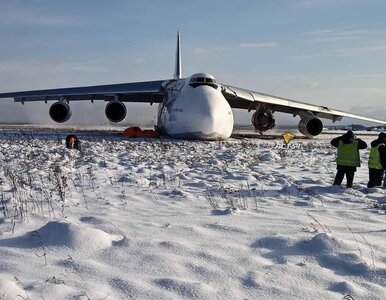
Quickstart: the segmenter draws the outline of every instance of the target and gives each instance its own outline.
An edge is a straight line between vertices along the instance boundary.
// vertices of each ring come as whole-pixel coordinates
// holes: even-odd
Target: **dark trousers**
[[[369,181],[367,187],[370,188],[383,185],[382,184],[383,177],[384,173],[384,171],[383,169],[379,170],[380,169],[375,169],[369,168]]]
[[[335,177],[334,184],[335,185],[341,185],[341,184],[346,174],[346,187],[351,188],[353,184],[354,176],[354,175],[356,171],[356,167],[340,166],[339,164],[337,167],[337,173]]]
[[[386,189],[386,174],[385,174],[384,182],[383,182],[383,188],[385,188]],[[386,173],[386,172],[385,172]]]

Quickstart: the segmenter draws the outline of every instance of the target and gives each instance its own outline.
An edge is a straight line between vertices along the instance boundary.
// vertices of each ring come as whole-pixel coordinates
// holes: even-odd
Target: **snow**
[[[368,149],[361,152],[363,166],[356,173],[353,190],[331,185],[335,174],[335,150],[328,143],[336,134],[324,134],[312,140],[294,139],[287,148],[280,140],[263,140],[255,138],[233,139],[219,142],[181,141],[166,139],[127,139],[111,133],[103,134],[79,133],[83,148],[82,152],[64,149],[64,133],[32,132],[5,130],[0,132],[0,299],[341,299],[348,295],[354,299],[385,299],[386,295],[386,192],[380,188],[366,189]],[[362,137],[369,143],[377,135],[366,135]]]

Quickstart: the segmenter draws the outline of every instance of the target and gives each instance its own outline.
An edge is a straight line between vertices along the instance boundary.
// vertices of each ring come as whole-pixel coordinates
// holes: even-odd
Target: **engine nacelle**
[[[58,123],[62,123],[68,121],[70,118],[72,113],[69,104],[66,102],[56,102],[51,105],[49,110],[49,114],[52,120]]]
[[[125,106],[122,102],[113,100],[115,101],[110,101],[106,106],[105,110],[105,114],[108,120],[115,123],[121,122],[126,116],[127,111]]]
[[[274,119],[271,111],[269,110],[265,110],[263,111],[257,111],[252,115],[252,119],[251,120],[254,127],[261,132],[266,131],[275,127],[275,119]]]
[[[323,123],[320,119],[315,116],[311,115],[307,115],[309,116],[304,116],[299,123],[298,128],[301,133],[307,136],[311,137],[319,135],[322,132],[323,128]]]

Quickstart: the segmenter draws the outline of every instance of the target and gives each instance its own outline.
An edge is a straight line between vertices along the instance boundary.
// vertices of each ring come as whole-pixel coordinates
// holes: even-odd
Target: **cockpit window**
[[[213,79],[211,78],[197,77],[193,77],[195,78],[191,78],[190,83],[197,82],[203,83],[204,82],[213,83],[217,82]]]
[[[195,88],[202,85],[210,86],[217,90],[218,86],[215,80],[211,78],[205,77],[192,77],[189,83],[190,87],[191,85],[194,89]]]

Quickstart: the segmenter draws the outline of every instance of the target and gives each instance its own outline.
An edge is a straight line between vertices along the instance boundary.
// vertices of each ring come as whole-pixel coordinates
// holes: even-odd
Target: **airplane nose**
[[[220,93],[214,92],[213,88],[209,87],[201,87],[197,89],[199,89],[201,93],[196,101],[200,102],[199,109],[199,113],[201,122],[198,122],[198,126],[202,125],[202,129],[203,133],[208,134],[212,132],[220,131],[223,126],[224,122],[228,121],[231,110],[228,103]]]
[[[180,97],[177,106],[182,107],[183,113],[177,121],[179,126],[173,126],[174,130],[172,136],[196,139],[219,140],[229,138],[232,132],[234,120],[232,111],[228,103],[219,90],[209,86],[201,86],[190,89]]]

